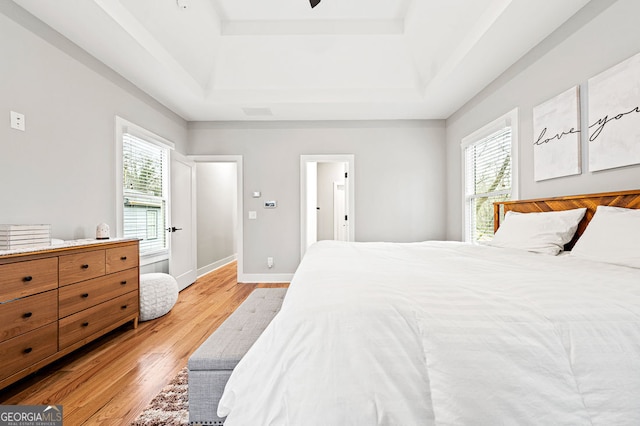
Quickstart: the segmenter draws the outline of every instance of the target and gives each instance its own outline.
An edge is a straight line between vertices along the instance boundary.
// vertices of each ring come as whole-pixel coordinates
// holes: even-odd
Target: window
[[[168,239],[166,231],[169,201],[168,178],[169,152],[173,145],[156,135],[117,117],[116,121],[118,154],[118,205],[118,236],[140,239],[140,257],[154,257],[149,262],[168,258]]]
[[[465,241],[476,242],[490,240],[493,236],[493,202],[503,201],[515,198],[516,179],[517,173],[515,172],[517,139],[517,109],[506,115],[484,127],[473,134],[463,139],[463,155],[464,171]]]

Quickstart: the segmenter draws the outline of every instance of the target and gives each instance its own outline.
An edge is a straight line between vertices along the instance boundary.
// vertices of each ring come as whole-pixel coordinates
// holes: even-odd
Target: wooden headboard
[[[640,190],[625,191],[558,197],[552,198],[498,202],[494,203],[494,232],[500,227],[500,221],[508,211],[512,211],[526,213],[556,211],[587,207],[586,215],[581,222],[575,235],[572,241],[566,245],[566,249],[570,249],[584,231],[587,225],[593,216],[598,205],[602,205],[618,207],[640,209]]]

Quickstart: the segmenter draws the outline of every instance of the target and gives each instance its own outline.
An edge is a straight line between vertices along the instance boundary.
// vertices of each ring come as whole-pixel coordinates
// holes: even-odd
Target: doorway
[[[348,154],[340,155],[301,155],[301,258],[309,246],[319,240],[336,240],[355,241],[354,210],[355,191],[354,178],[354,155]]]
[[[197,198],[198,202],[197,210],[198,234],[198,275],[201,276],[237,259],[237,269],[238,281],[241,282],[243,267],[243,230],[242,213],[243,207],[242,156],[230,155],[198,155],[188,157],[196,163],[198,182]]]

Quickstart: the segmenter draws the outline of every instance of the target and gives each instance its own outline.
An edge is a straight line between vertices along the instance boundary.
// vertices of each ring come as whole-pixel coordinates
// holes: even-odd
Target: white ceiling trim
[[[189,89],[193,94],[202,96],[205,88],[200,85],[174,58],[144,27],[120,2],[109,0],[94,0],[95,3],[118,25],[134,40],[154,58],[158,61],[163,68],[171,73]]]
[[[427,82],[423,89],[423,93],[426,99],[437,87],[441,87],[457,68],[461,66],[465,60],[482,39],[489,31],[495,23],[504,13],[507,8],[512,2],[512,0],[495,0],[483,15],[481,16],[462,41],[452,52],[445,63],[440,68],[435,76]],[[473,68],[468,68],[471,72]]]
[[[221,104],[267,104],[314,103],[355,103],[368,102],[375,103],[398,102],[419,102],[424,100],[416,90],[409,88],[397,88],[387,89],[379,88],[374,90],[366,88],[361,89],[351,88],[349,89],[304,89],[300,90],[290,89],[264,89],[258,90],[236,89],[218,89],[213,91],[211,95],[211,102]]]
[[[247,35],[259,36],[280,35],[288,35],[292,36],[303,35],[388,35],[404,33],[404,19],[396,20],[323,20],[301,21],[294,20],[272,21],[261,20],[245,21],[221,21],[222,36]]]

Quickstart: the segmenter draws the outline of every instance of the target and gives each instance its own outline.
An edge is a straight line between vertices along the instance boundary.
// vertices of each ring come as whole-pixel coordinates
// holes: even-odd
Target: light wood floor
[[[63,405],[64,425],[129,425],[161,389],[187,362],[189,356],[228,316],[256,287],[286,287],[288,284],[238,284],[234,262],[197,280],[194,284],[181,292],[177,303],[170,313],[158,319],[140,323],[138,329],[133,329],[132,323],[127,324],[32,375],[0,391],[0,405],[29,404],[45,405],[50,404]]]

